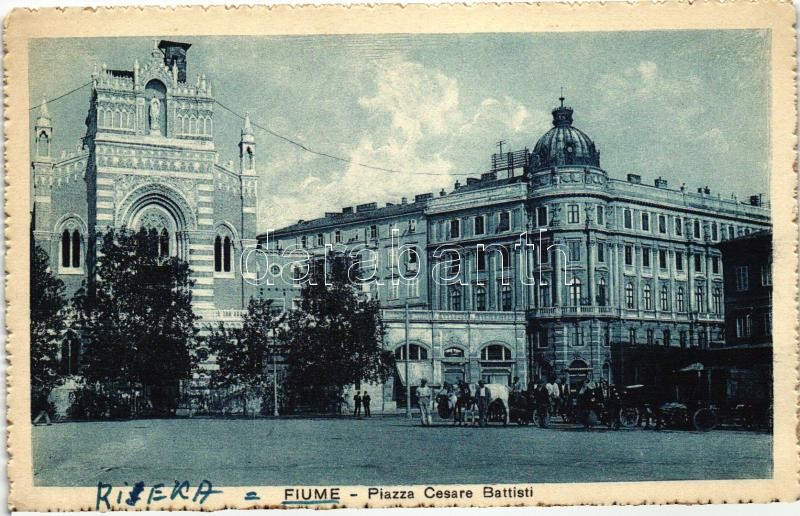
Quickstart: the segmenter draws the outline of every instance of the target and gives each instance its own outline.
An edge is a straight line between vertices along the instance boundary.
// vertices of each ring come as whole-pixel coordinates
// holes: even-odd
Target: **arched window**
[[[456,347],[450,347],[445,349],[443,353],[445,358],[462,358],[466,355],[463,349]]]
[[[168,231],[164,228],[161,232],[159,240],[159,257],[167,257],[169,254],[169,235]]]
[[[60,358],[62,375],[71,375],[78,374],[79,370],[80,346],[80,341],[74,333],[70,332],[69,331],[62,342]]]
[[[569,296],[570,306],[579,306],[581,302],[582,294],[582,288],[580,279],[574,276],[570,283],[569,290]]]
[[[499,344],[494,344],[484,347],[481,351],[481,361],[508,361],[512,360],[511,350],[506,346]]]
[[[224,272],[231,272],[231,240],[227,235],[223,242],[223,268]]]
[[[713,292],[713,296],[712,300],[713,306],[713,310],[715,314],[722,314],[722,293],[720,288],[715,288]]]
[[[605,279],[601,277],[598,281],[597,298],[597,304],[600,306],[606,306],[607,301],[606,300],[606,283]]]
[[[182,117],[181,118],[181,133],[183,134],[187,134],[188,132],[188,125],[189,127],[188,117],[184,116]]]
[[[634,288],[631,283],[627,283],[625,288],[626,302],[626,308],[631,309],[635,309]]]
[[[112,123],[114,128],[120,128],[121,126],[121,115],[119,111],[115,110],[113,114],[113,119]]]
[[[685,312],[685,292],[683,287],[678,287],[676,294],[676,312]]]
[[[643,289],[643,302],[645,310],[652,310],[652,289],[650,285],[645,285]]]
[[[79,268],[81,255],[80,248],[80,235],[78,231],[74,230],[72,234],[72,250],[71,263],[73,268]]]
[[[214,268],[215,272],[222,272],[222,241],[219,235],[215,237],[214,244]]]
[[[70,267],[71,263],[70,255],[71,253],[71,239],[70,234],[68,230],[64,230],[62,234],[61,241],[61,263],[62,267]]]
[[[38,152],[37,150],[39,156],[46,157],[50,155],[50,151],[49,138],[46,132],[42,131],[39,136],[38,143]]]
[[[696,304],[696,311],[701,312],[705,312],[705,291],[703,285],[697,285],[695,294],[696,300],[695,298]]]
[[[428,360],[428,353],[427,349],[419,345],[415,344],[409,344],[409,352],[410,360]],[[406,360],[406,345],[401,345],[395,349],[395,360]]]
[[[512,287],[509,285],[503,285],[501,291],[501,310],[506,311],[512,311]]]
[[[254,167],[254,154],[252,148],[248,147],[247,152],[247,169],[251,171]]]
[[[667,285],[662,285],[660,292],[660,307],[662,311],[669,311],[669,294]]]
[[[475,290],[476,294],[475,307],[477,311],[486,311],[486,291],[484,287],[478,286]]]
[[[452,287],[450,293],[450,309],[454,311],[460,311],[462,308],[462,298],[461,289],[458,287]]]

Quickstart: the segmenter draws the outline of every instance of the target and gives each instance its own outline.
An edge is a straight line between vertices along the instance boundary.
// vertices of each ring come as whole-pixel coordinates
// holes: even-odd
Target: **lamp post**
[[[409,371],[410,350],[409,337],[409,315],[408,302],[406,299],[405,306],[405,366],[406,400],[406,415],[409,420],[412,416],[411,413],[411,391]]]

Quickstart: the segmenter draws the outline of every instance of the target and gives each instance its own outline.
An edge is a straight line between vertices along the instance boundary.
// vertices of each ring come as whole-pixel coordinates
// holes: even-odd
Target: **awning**
[[[432,383],[433,377],[433,365],[426,361],[410,361],[408,364],[408,368],[410,379],[410,385],[415,386],[419,386],[421,378],[427,379],[429,384]],[[405,362],[399,361],[396,364],[398,375],[402,384],[406,386],[406,366]]]

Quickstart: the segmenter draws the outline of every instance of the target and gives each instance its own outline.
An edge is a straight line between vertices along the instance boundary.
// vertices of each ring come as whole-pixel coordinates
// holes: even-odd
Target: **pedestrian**
[[[371,417],[371,413],[370,408],[371,398],[368,392],[366,391],[365,390],[362,399],[362,403],[365,417]]]
[[[479,383],[476,395],[479,415],[479,426],[484,427],[488,425],[488,412],[491,399],[489,388],[485,386],[485,382],[482,378]]]
[[[420,379],[420,385],[416,390],[418,401],[418,405],[420,409],[420,415],[422,426],[430,426],[432,422],[431,410],[432,394],[431,388],[427,386],[427,379]]]
[[[354,396],[354,402],[355,406],[354,411],[354,416],[356,417],[360,417],[361,413],[362,398],[360,392],[358,390]]]
[[[548,425],[550,417],[550,401],[551,399],[550,392],[547,385],[543,379],[534,392],[534,400],[536,408],[536,412],[538,423],[541,428],[546,428]]]

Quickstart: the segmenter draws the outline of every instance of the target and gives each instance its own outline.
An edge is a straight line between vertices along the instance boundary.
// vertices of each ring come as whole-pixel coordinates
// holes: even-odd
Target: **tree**
[[[30,318],[31,402],[31,412],[33,416],[44,410],[50,411],[48,399],[51,392],[63,382],[63,377],[59,370],[60,345],[63,339],[66,327],[67,303],[64,293],[65,289],[64,283],[52,273],[49,267],[49,256],[40,246],[34,245],[31,252],[30,291]]]
[[[286,350],[285,359],[287,370],[286,386],[296,402],[313,404],[317,409],[326,409],[341,397],[344,387],[361,381],[374,382],[385,382],[394,370],[394,355],[383,349],[384,329],[378,302],[359,299],[353,283],[348,280],[348,263],[344,260],[332,260],[331,271],[324,271],[323,267],[317,266],[314,280],[303,285],[299,309],[290,312],[281,331]],[[328,277],[327,286],[322,277]]]
[[[193,284],[187,263],[175,257],[162,256],[162,245],[156,232],[142,229],[136,234],[123,227],[118,230],[110,229],[101,237],[96,278],[92,289],[84,287],[77,292],[74,301],[84,342],[83,373],[93,403],[101,405],[99,416],[110,411],[101,409],[104,403],[124,414],[126,402],[119,396],[132,396],[141,392],[156,413],[170,413],[177,407],[179,382],[189,378],[196,359],[194,348],[198,331],[191,303],[191,288]]]
[[[219,368],[212,376],[212,387],[243,387],[242,396],[244,413],[247,414],[247,398],[253,391],[263,398],[265,394],[271,388],[272,378],[269,367],[271,361],[274,360],[277,344],[275,340],[276,332],[282,320],[282,315],[272,307],[272,300],[251,299],[241,328],[228,328],[221,322],[217,328],[212,328],[209,343],[210,350],[216,357],[216,363]]]

